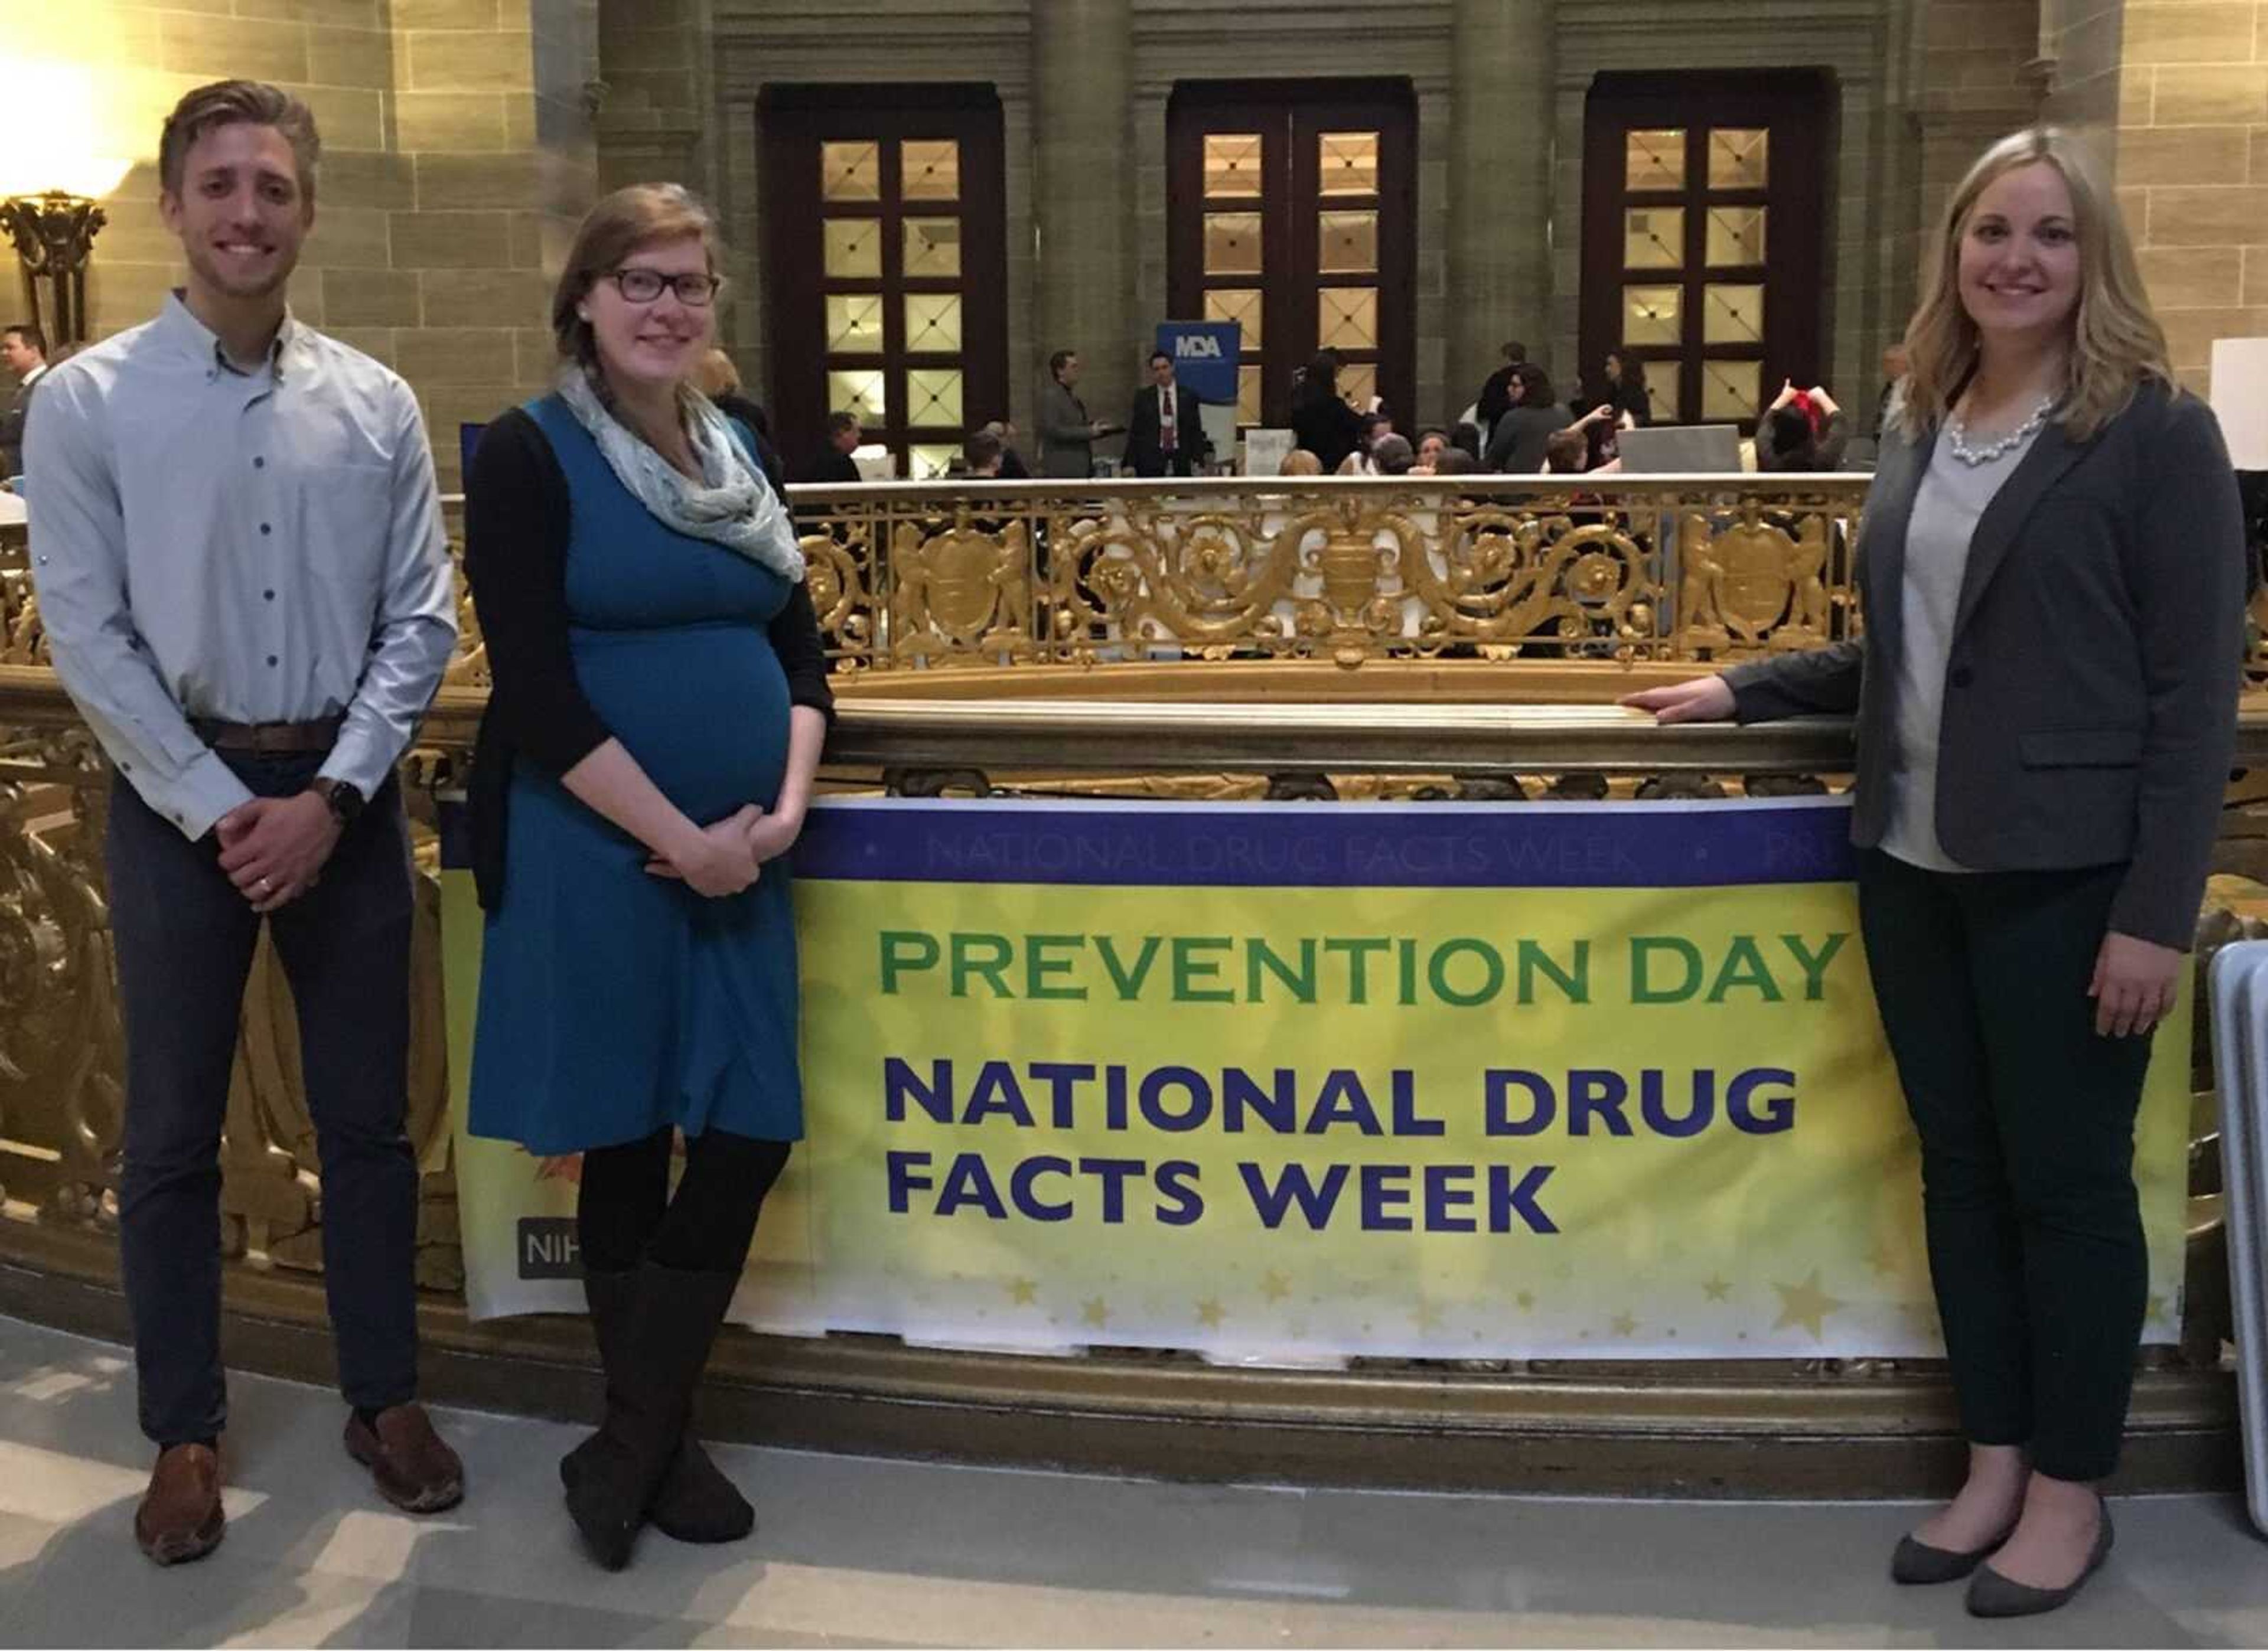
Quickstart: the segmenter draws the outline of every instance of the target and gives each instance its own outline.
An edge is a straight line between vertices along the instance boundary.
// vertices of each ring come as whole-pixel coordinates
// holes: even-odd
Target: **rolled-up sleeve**
[[[249,800],[252,794],[193,729],[144,644],[129,610],[123,510],[112,466],[101,391],[85,375],[65,368],[51,371],[40,385],[41,414],[26,429],[26,488],[34,589],[54,668],[99,742],[143,800],[193,840],[203,837],[221,817]]]
[[[352,784],[366,796],[373,796],[401,757],[439,686],[457,642],[454,584],[432,461],[416,400],[406,384],[395,379],[394,475],[380,598],[364,669],[338,738],[321,768],[322,775]]]

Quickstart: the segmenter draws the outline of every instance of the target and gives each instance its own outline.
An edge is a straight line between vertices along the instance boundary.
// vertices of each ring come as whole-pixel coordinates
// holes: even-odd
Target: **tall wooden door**
[[[1646,362],[1656,422],[1736,422],[1748,429],[1785,378],[1809,386],[1822,373],[1823,292],[1831,274],[1827,166],[1837,92],[1823,71],[1601,75],[1587,104],[1580,367],[1585,385],[1596,393],[1606,354],[1628,351]]]
[[[857,412],[870,441],[887,445],[902,474],[919,478],[943,473],[971,426],[1007,415],[1003,132],[999,103],[990,87],[769,87],[760,106],[770,393],[775,429],[792,463],[806,463],[824,447],[829,412]]]
[[[1238,320],[1242,334],[1239,424],[1287,424],[1294,371],[1326,346],[1342,356],[1341,391],[1359,407],[1377,393],[1405,422],[1414,415],[1416,128],[1414,96],[1406,82],[1383,81],[1183,82],[1168,102],[1167,297],[1174,319]]]

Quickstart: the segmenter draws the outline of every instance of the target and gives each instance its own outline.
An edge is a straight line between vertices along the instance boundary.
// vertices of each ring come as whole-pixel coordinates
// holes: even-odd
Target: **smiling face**
[[[1982,189],[1963,225],[1958,253],[1959,296],[1964,310],[1984,339],[2015,341],[2067,333],[2080,291],[2081,258],[2072,192],[2058,167],[2039,161],[2004,172]]]
[[[591,327],[600,366],[613,384],[657,386],[681,382],[690,374],[709,346],[713,328],[713,305],[694,306],[684,304],[673,288],[666,287],[652,300],[638,304],[624,297],[615,275],[637,269],[664,276],[705,275],[711,272],[706,246],[698,233],[641,245],[624,258],[615,272],[600,275],[578,305],[578,313]]]
[[[160,191],[160,211],[166,228],[181,240],[193,286],[217,297],[237,300],[261,298],[280,291],[292,272],[314,216],[313,200],[303,187],[291,143],[277,128],[246,121],[217,126],[199,137],[184,158],[180,192]]]

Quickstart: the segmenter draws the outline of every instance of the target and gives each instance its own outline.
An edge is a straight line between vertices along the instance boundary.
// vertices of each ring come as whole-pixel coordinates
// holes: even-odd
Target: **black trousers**
[[[2132,1172],[2133,1129],[2152,1039],[2097,1036],[2088,987],[2124,865],[2072,871],[1944,874],[1918,869],[1880,851],[1861,851],[1859,882],[1862,933],[1885,1031],[1921,1145],[1927,1251],[1964,1432],[1976,1443],[2027,1446],[2033,1467],[2054,1478],[2087,1481],[2109,1476],[2117,1460],[2147,1292],[2147,1258]]]
[[[578,1204],[578,1236],[584,1267],[593,1273],[625,1273],[649,1260],[676,1271],[739,1273],[746,1264],[762,1203],[788,1160],[792,1143],[744,1137],[714,1128],[686,1141],[687,1163],[673,1197],[668,1180],[676,1132],[666,1127],[640,1141],[587,1150],[583,1156]]]
[[[263,921],[220,871],[215,837],[190,843],[121,779],[113,784],[107,846],[111,908],[127,1038],[127,1090],[120,1209],[122,1276],[135,1335],[141,1427],[160,1447],[217,1435],[227,1414],[220,1350],[219,1153],[245,987],[262,921],[268,921],[296,1004],[305,1080],[320,1163],[327,1292],[342,1391],[350,1404],[379,1410],[415,1397],[414,1256],[418,1172],[405,1130],[413,887],[401,798],[392,780],[344,835],[313,889]],[[228,763],[257,796],[284,796],[305,789],[320,756],[230,757]]]

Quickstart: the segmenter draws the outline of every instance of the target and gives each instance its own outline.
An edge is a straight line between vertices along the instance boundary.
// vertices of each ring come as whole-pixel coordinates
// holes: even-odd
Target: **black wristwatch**
[[[311,782],[309,787],[322,797],[342,831],[351,827],[364,809],[367,800],[358,789],[350,783],[330,777],[319,777]]]

